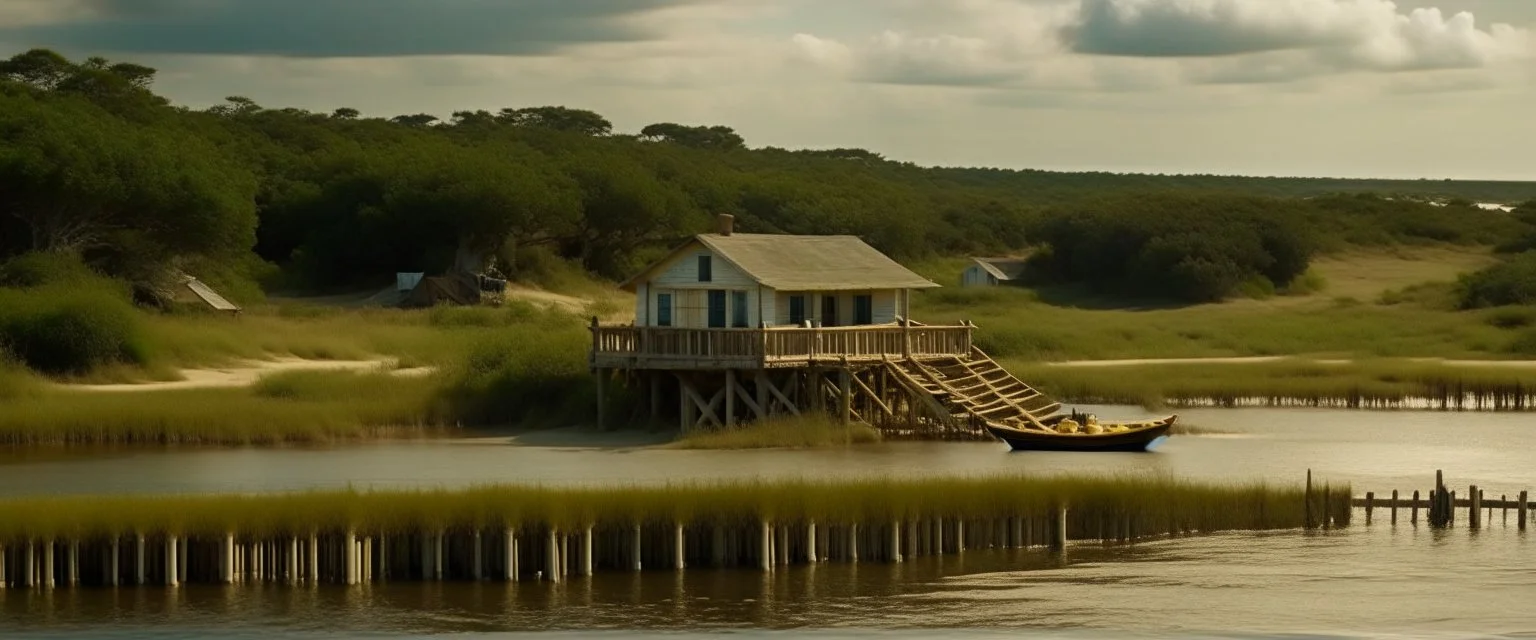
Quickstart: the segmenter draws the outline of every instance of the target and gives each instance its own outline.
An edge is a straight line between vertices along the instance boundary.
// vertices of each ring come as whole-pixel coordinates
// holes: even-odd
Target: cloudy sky
[[[47,46],[72,56],[99,55],[157,66],[160,91],[178,102],[203,107],[238,93],[267,106],[296,106],[320,111],[348,105],[373,115],[558,104],[597,110],[628,132],[657,121],[732,125],[754,146],[818,147],[859,146],[917,163],[1081,170],[1536,180],[1536,0],[622,0],[0,0],[0,52]]]

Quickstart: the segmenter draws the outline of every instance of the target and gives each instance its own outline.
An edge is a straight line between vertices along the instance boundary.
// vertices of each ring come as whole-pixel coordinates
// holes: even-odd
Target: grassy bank
[[[1468,311],[1457,310],[1453,284],[1458,276],[1495,261],[1485,250],[1420,248],[1402,253],[1360,252],[1318,259],[1312,273],[1321,289],[1301,295],[1282,295],[1209,304],[1182,305],[1098,295],[1079,289],[1042,287],[959,288],[956,284],[965,260],[937,260],[916,266],[923,274],[946,286],[914,297],[913,316],[928,323],[952,323],[964,319],[978,324],[977,343],[995,357],[1039,361],[1299,355],[1325,355],[1354,358],[1434,357],[1469,359],[1511,359],[1532,357],[1536,342],[1536,308],[1527,306]]]
[[[381,373],[297,372],[272,375],[251,388],[224,388],[137,392],[95,393],[42,388],[8,400],[0,414],[0,444],[13,445],[137,444],[232,445],[311,443],[367,438],[424,436],[450,429],[455,423],[442,398],[442,380],[435,378],[404,378]]]
[[[695,449],[831,448],[878,442],[882,439],[879,431],[865,424],[842,425],[829,416],[805,416],[749,424],[733,430],[721,431],[700,431],[686,434],[672,444],[672,448]]]
[[[1286,359],[1269,362],[1245,363],[1179,363],[1113,366],[1059,366],[1016,360],[1003,362],[1009,370],[1059,399],[1071,402],[1133,404],[1157,408],[1168,404],[1202,404],[1235,405],[1256,402],[1263,404],[1399,408],[1414,400],[1431,402],[1435,407],[1498,409],[1531,408],[1531,396],[1536,393],[1536,367],[1528,368],[1394,360],[1343,362]]]
[[[1081,523],[1101,518],[1131,519],[1141,532],[1296,528],[1304,524],[1306,508],[1302,487],[1293,485],[1196,483],[1164,477],[1041,477],[989,477],[910,480],[892,479],[695,484],[650,488],[548,488],[521,486],[493,486],[460,491],[309,492],[299,494],[135,497],[113,496],[26,498],[0,501],[0,540],[18,541],[138,534],[202,536],[285,534],[295,535],[352,529],[364,535],[514,526],[570,528],[609,524],[643,523],[730,524],[757,522],[880,523],[917,518],[1049,517],[1064,504]],[[1350,487],[1336,485],[1327,499],[1336,522],[1348,524]],[[1315,494],[1315,512],[1321,513],[1323,498]]]

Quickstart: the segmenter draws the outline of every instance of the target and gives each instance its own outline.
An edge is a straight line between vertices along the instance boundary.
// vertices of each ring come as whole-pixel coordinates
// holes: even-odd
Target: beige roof
[[[673,255],[697,242],[765,286],[784,291],[807,290],[831,291],[839,290],[910,289],[932,288],[941,286],[907,269],[854,236],[841,235],[813,236],[735,233],[730,235],[703,234],[674,251]],[[659,262],[624,284],[625,289],[633,289]]]

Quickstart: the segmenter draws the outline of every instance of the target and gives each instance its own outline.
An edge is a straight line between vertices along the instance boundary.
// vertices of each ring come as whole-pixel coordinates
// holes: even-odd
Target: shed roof
[[[1016,258],[973,258],[974,262],[984,270],[999,280],[1005,281],[1017,278],[1021,275],[1025,266],[1025,260]]]
[[[856,237],[847,235],[829,235],[823,236],[734,233],[730,235],[702,234],[670,253],[667,258],[645,270],[624,284],[623,288],[633,290],[640,280],[677,254],[697,243],[738,268],[760,284],[778,290],[814,290],[818,291],[933,288],[941,286],[907,269]]]

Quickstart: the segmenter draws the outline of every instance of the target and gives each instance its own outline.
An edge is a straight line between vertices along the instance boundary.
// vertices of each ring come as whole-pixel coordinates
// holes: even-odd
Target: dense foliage
[[[348,106],[326,113],[267,108],[239,95],[204,111],[176,108],[151,92],[154,69],[96,58],[77,63],[42,49],[0,63],[0,258],[29,251],[77,252],[98,270],[138,282],[153,281],[178,268],[219,284],[255,276],[261,263],[279,265],[294,285],[321,288],[375,284],[402,270],[438,271],[497,259],[515,277],[522,261],[552,253],[605,276],[623,276],[681,237],[708,229],[714,213],[735,213],[742,232],[855,233],[895,257],[1008,251],[1023,247],[1035,207],[1158,189],[1208,193],[1224,191],[1291,197],[1354,191],[1383,191],[1428,198],[1460,197],[1504,201],[1536,195],[1536,184],[1128,175],[918,167],[862,149],[803,150],[752,148],[728,126],[655,123],[632,135],[615,133],[608,119],[587,110],[547,106],[457,112],[445,121],[427,113],[371,118]],[[1258,272],[1282,281],[1289,277],[1275,255],[1234,271],[1220,258],[1239,247],[1191,248],[1166,237],[1143,258],[1190,273],[1181,290],[1200,296]],[[1437,229],[1447,216],[1426,211],[1389,222],[1417,228],[1417,236],[1451,239],[1462,231]],[[1376,199],[1351,206],[1394,211],[1407,203]]]
[[[1440,206],[1416,202],[1397,201],[1370,194],[1327,196],[1309,199],[1282,199],[1248,196],[1177,192],[1110,198],[1059,206],[1046,211],[1030,230],[1031,239],[1045,246],[1031,260],[1035,275],[1048,281],[1086,284],[1098,290],[1135,298],[1206,302],[1241,294],[1266,295],[1289,287],[1306,271],[1312,256],[1319,251],[1347,246],[1440,243],[1486,245],[1532,228],[1513,216],[1468,205]]]
[[[1461,306],[1470,309],[1511,305],[1536,305],[1536,251],[1525,251],[1489,268],[1465,276],[1459,281]]]
[[[13,359],[36,371],[51,374],[84,374],[100,366],[118,363],[142,364],[146,356],[139,316],[135,313],[127,292],[118,284],[91,273],[83,266],[66,257],[46,254],[29,254],[0,265],[0,360]]]

